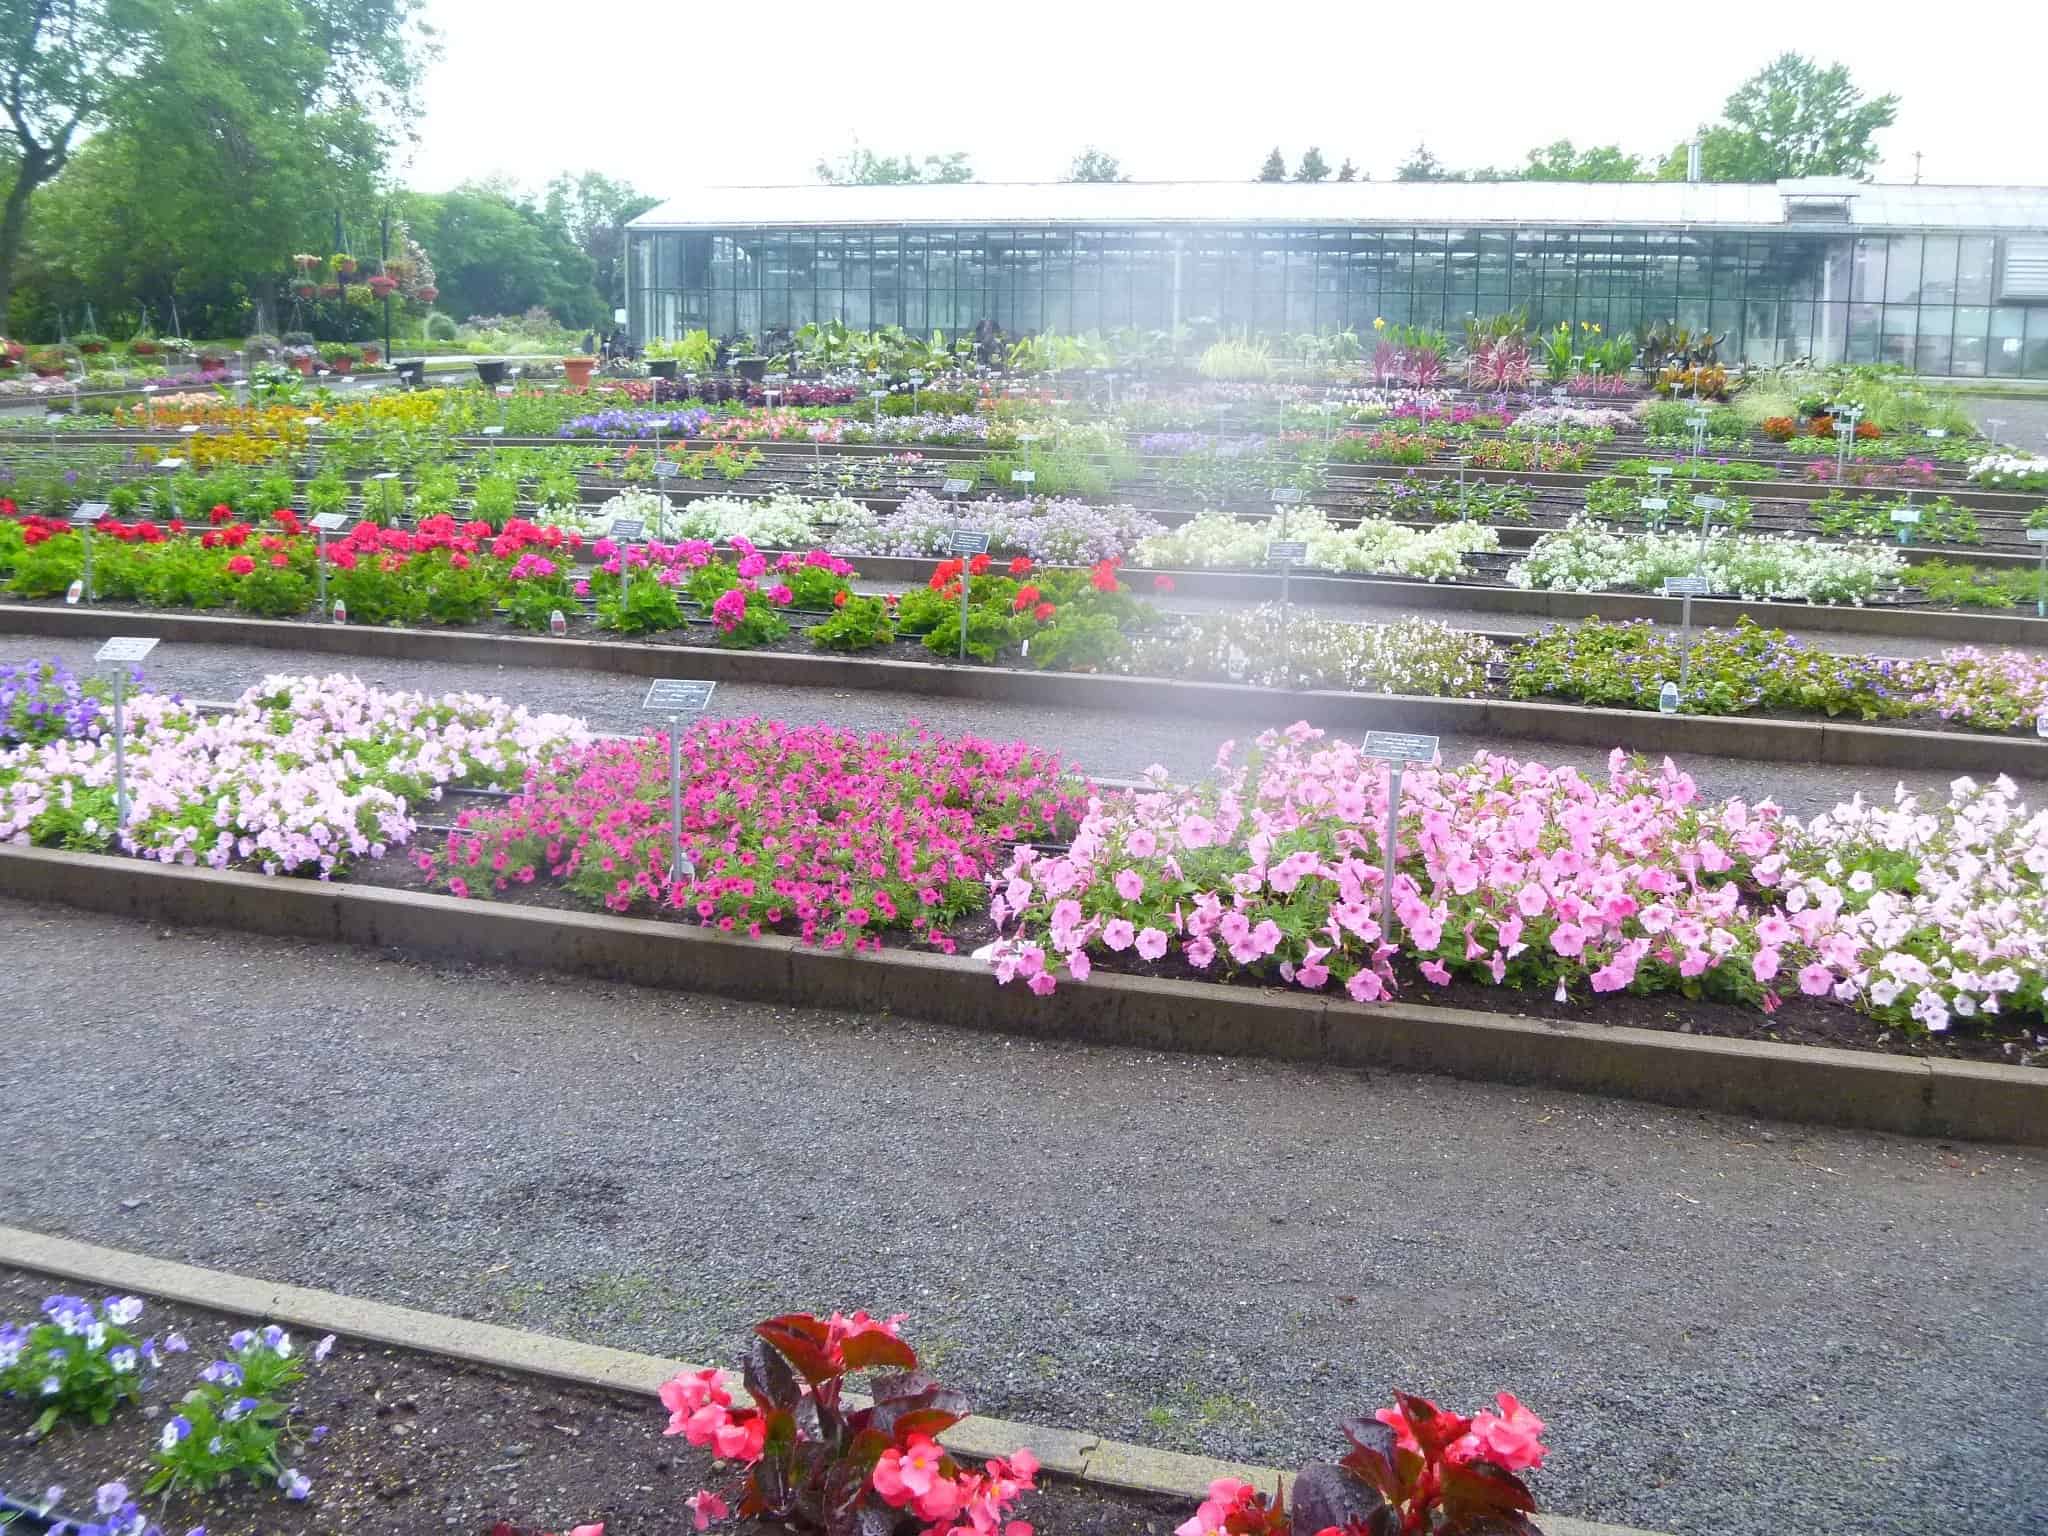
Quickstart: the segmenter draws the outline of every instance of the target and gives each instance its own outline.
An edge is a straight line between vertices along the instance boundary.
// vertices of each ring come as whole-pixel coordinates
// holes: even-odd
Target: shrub
[[[882,597],[848,595],[833,617],[809,629],[808,636],[812,644],[829,650],[854,651],[870,649],[889,643],[895,638],[891,605]]]
[[[84,1298],[54,1294],[43,1303],[44,1321],[27,1326],[0,1323],[0,1392],[38,1407],[30,1434],[45,1435],[62,1417],[73,1416],[104,1426],[123,1403],[139,1402],[144,1368],[156,1358],[155,1342],[140,1339],[129,1327],[142,1315],[143,1303],[136,1297],[108,1297],[96,1308]]]

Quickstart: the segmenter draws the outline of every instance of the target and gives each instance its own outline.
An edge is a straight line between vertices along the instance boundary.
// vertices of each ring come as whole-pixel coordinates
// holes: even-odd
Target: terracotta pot
[[[381,359],[381,348],[374,346],[365,346],[362,350],[362,361],[367,365],[374,365]]]
[[[341,357],[328,360],[328,366],[330,370],[339,375],[347,375],[351,372],[355,360],[345,357]]]
[[[313,374],[316,361],[311,355],[293,355],[289,360],[291,365],[305,376],[309,377]]]
[[[585,356],[563,358],[564,371],[570,389],[580,391],[586,389],[596,362],[596,358]]]

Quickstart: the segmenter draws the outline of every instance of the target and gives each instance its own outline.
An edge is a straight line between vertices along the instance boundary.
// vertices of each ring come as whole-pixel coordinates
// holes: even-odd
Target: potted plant
[[[481,383],[487,387],[495,387],[504,382],[509,364],[505,359],[484,359],[476,362],[475,366]]]
[[[131,339],[128,348],[130,355],[139,358],[152,358],[160,355],[162,349],[155,337],[145,332]]]
[[[366,365],[376,365],[381,361],[382,355],[381,345],[376,343],[365,343],[360,347],[361,361]]]
[[[25,356],[26,350],[22,344],[7,338],[0,338],[0,371],[13,370],[21,364]]]
[[[337,282],[318,285],[317,291],[320,298],[329,300],[339,298],[342,293],[342,285]]]
[[[61,345],[40,347],[30,352],[27,357],[28,366],[39,376],[47,378],[60,376],[68,372],[75,356],[68,347]]]
[[[567,356],[562,359],[562,364],[569,388],[574,391],[581,391],[587,388],[597,361],[595,357],[585,355],[581,356]]]
[[[102,334],[94,332],[84,332],[72,338],[72,343],[80,353],[89,356],[96,355],[106,352],[111,344],[108,338]]]
[[[431,305],[439,298],[439,289],[431,283],[422,285],[414,291],[414,296],[419,302]]]
[[[368,279],[368,288],[374,297],[380,299],[389,298],[399,287],[399,280],[387,272],[374,275]]]
[[[344,279],[355,274],[358,267],[356,259],[345,253],[336,253],[330,259],[331,270],[338,276]]]
[[[195,350],[195,359],[201,371],[215,371],[226,370],[232,357],[228,350],[215,344],[205,344]]]
[[[293,265],[301,272],[310,273],[322,265],[321,258],[317,255],[309,253],[297,253],[292,258]]]
[[[277,336],[266,333],[253,333],[246,337],[243,346],[244,353],[250,357],[265,360],[273,358],[278,354],[281,344]]]
[[[320,347],[319,352],[321,357],[334,372],[344,375],[350,373],[354,365],[362,356],[360,349],[350,343],[329,343]]]

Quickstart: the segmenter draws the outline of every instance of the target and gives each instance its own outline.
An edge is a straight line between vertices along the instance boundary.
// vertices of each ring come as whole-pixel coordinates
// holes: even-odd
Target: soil
[[[730,1495],[735,1479],[681,1439],[664,1436],[665,1413],[652,1398],[569,1386],[342,1338],[325,1364],[311,1366],[296,1396],[298,1430],[329,1427],[321,1443],[300,1445],[287,1460],[315,1485],[306,1503],[291,1503],[270,1486],[239,1482],[213,1494],[150,1500],[144,1511],[172,1534],[203,1523],[209,1536],[417,1536],[440,1530],[483,1536],[500,1520],[539,1531],[563,1532],[580,1523],[602,1521],[608,1536],[672,1536],[689,1528],[683,1500],[702,1486]],[[104,1428],[67,1422],[37,1443],[23,1435],[34,1414],[20,1405],[0,1400],[0,1491],[34,1504],[53,1483],[68,1490],[56,1512],[90,1519],[94,1488],[117,1477],[138,1491],[150,1476],[149,1453],[166,1411],[235,1328],[264,1323],[147,1300],[140,1326],[147,1334],[185,1333],[192,1352],[176,1357],[142,1407],[124,1407]],[[1018,1511],[1047,1536],[1160,1536],[1190,1513],[1185,1500],[1119,1494],[1046,1477]],[[0,1268],[0,1318],[26,1323],[47,1295],[79,1291],[76,1283]],[[27,1536],[39,1523],[24,1519],[18,1529]],[[314,1342],[299,1330],[294,1342],[303,1348]],[[732,1522],[734,1532],[762,1527]]]
[[[1434,986],[1403,956],[1394,965],[1401,1001],[1517,1017],[1636,1028],[1769,1043],[1822,1046],[1903,1056],[2048,1067],[2048,1028],[2018,1026],[2004,1035],[1987,1032],[1981,1019],[1955,1019],[1945,1033],[1907,1034],[1840,1005],[1791,992],[1771,1015],[1737,1004],[1666,993],[1591,993],[1581,985],[1561,1004],[1551,994],[1506,990],[1455,976],[1449,986]],[[1253,989],[1269,985],[1253,977],[1221,982],[1214,972],[1199,971],[1175,954],[1158,963],[1145,962],[1132,950],[1119,955],[1099,947],[1090,953],[1096,969],[1120,974]],[[380,861],[362,861],[347,872],[348,884],[449,895],[445,881],[424,875],[409,850],[399,850]],[[490,895],[489,899],[546,910],[601,912],[563,886],[543,878]],[[947,930],[962,955],[994,940],[998,932],[984,917]],[[674,909],[635,909],[630,917],[687,926],[695,922]],[[885,948],[923,949],[904,932],[892,930],[880,934]],[[458,797],[434,822],[452,824],[456,810],[475,804]],[[438,853],[444,839],[423,831],[418,847]]]

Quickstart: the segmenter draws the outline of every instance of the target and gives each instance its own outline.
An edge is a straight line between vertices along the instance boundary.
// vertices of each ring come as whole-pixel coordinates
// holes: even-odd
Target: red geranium
[[[1009,575],[1020,578],[1030,573],[1033,568],[1033,564],[1029,557],[1020,555],[1014,558],[1009,565]]]
[[[254,561],[252,557],[245,555],[237,555],[229,560],[226,568],[229,574],[239,576],[250,574],[254,569]]]
[[[1054,604],[1050,602],[1041,602],[1033,609],[1033,615],[1036,620],[1042,623],[1051,621],[1057,611]]]
[[[980,576],[986,574],[990,567],[991,561],[989,556],[984,553],[973,556],[968,567],[969,573],[974,576]]]
[[[1175,583],[1169,575],[1159,574],[1153,578],[1153,586],[1155,591],[1162,594],[1172,593],[1175,589]]]
[[[1027,584],[1019,589],[1013,602],[1013,612],[1020,612],[1040,602],[1042,594],[1037,586]]]

